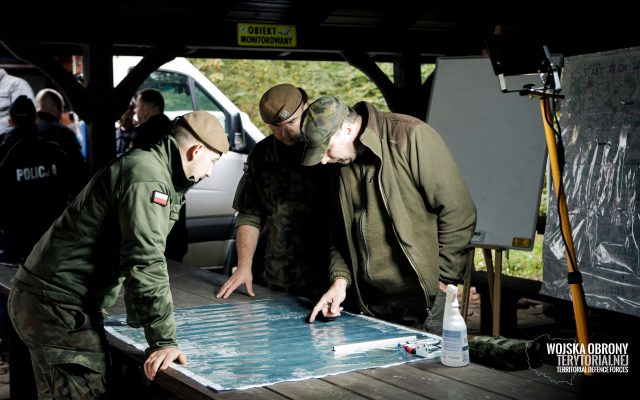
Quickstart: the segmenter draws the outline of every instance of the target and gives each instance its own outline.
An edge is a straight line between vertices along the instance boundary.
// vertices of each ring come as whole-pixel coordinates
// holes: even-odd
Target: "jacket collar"
[[[174,137],[169,135],[162,139],[161,146],[164,148],[168,158],[168,163],[170,170],[173,185],[176,190],[182,192],[186,191],[196,184],[194,181],[189,180],[184,171],[184,170],[180,153],[177,143]]]
[[[358,138],[362,144],[373,152],[378,158],[382,158],[382,149],[381,144],[382,136],[380,128],[379,129],[381,116],[379,111],[372,105],[366,102],[359,102],[353,106],[354,110],[361,116],[364,129],[359,138]]]
[[[21,139],[31,138],[35,138],[39,137],[39,132],[37,126],[34,124],[27,124],[23,125],[17,126],[10,130],[6,132],[1,141],[3,143],[14,142],[14,143]]]
[[[40,111],[36,113],[39,120],[54,123],[58,123],[59,121],[55,116],[46,112]]]

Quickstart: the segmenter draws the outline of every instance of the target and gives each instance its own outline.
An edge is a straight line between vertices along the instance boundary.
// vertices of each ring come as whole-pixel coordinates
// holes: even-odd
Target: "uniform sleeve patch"
[[[169,196],[170,195],[157,191],[153,191],[151,201],[153,203],[158,204],[162,206],[166,206],[168,204]]]

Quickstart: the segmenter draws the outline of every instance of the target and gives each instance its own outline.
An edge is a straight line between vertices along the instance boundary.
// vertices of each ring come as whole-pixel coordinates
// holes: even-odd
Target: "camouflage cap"
[[[195,111],[178,118],[175,124],[181,125],[188,129],[197,139],[211,149],[215,151],[223,154],[227,152],[229,148],[229,142],[223,127],[215,116],[205,111]]]
[[[302,120],[302,133],[307,142],[303,159],[302,165],[309,166],[320,163],[326,152],[331,138],[342,125],[349,113],[349,109],[346,105],[336,98],[330,97],[321,97],[313,102],[304,113]]]
[[[265,92],[260,101],[259,107],[261,116],[264,122],[268,124],[277,124],[286,120],[292,116],[302,104],[303,101],[302,94],[298,88],[290,84],[279,84]]]

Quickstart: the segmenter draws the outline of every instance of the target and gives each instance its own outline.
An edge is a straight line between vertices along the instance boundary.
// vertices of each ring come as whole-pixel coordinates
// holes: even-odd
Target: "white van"
[[[248,153],[258,141],[264,138],[264,134],[253,124],[247,114],[240,110],[211,82],[192,64],[186,58],[177,58],[160,67],[146,79],[140,88],[155,88],[161,92],[165,100],[165,114],[171,119],[195,110],[208,111],[217,117],[230,137],[230,151],[221,158],[214,166],[211,177],[199,183],[186,194],[187,227],[189,234],[189,252],[183,260],[185,264],[201,266],[226,266],[226,273],[235,260],[235,210],[231,208],[237,185],[243,173],[243,167]],[[114,85],[118,84],[141,59],[141,57],[115,56],[113,60]]]

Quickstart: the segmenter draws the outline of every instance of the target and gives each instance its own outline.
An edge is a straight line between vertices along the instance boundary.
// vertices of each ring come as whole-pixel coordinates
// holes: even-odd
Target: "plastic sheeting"
[[[634,48],[567,58],[563,72],[563,92],[565,98],[560,105],[561,113],[560,122],[566,158],[563,178],[573,235],[578,267],[582,274],[586,299],[589,306],[640,316],[640,222],[638,209],[640,150],[640,48]],[[551,195],[544,241],[543,258],[544,265],[542,293],[561,298],[570,299],[567,281],[567,268],[564,245],[560,230],[555,191]]]
[[[408,353],[397,347],[372,350],[340,356],[334,354],[332,346],[415,335],[417,339],[440,338],[429,334],[367,317],[343,312],[341,317],[329,322],[317,322],[309,324],[305,321],[310,309],[294,298],[281,298],[236,304],[219,304],[174,310],[179,346],[188,358],[188,364],[183,367],[173,364],[174,368],[206,386],[216,390],[243,389],[286,381],[319,377],[368,368],[389,366],[424,359]],[[109,318],[105,325],[110,333],[141,350],[147,347],[142,329],[135,329],[127,326],[124,314]],[[440,351],[436,351],[428,358],[439,359]]]

